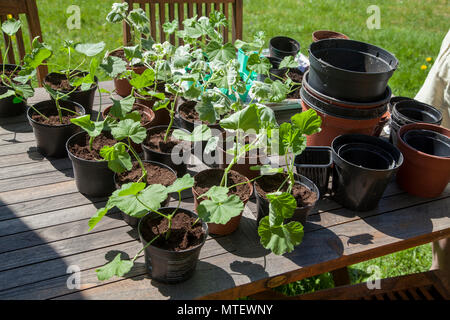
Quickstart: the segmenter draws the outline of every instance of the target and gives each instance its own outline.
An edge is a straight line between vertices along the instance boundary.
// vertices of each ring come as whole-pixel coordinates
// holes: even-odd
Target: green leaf
[[[289,123],[282,123],[278,131],[279,135],[279,145],[278,155],[284,155],[288,153],[292,152],[296,155],[301,153],[306,147],[306,137],[302,136],[300,130],[294,127]],[[276,152],[276,148],[273,148],[275,152]]]
[[[250,170],[255,171],[260,171],[260,174],[263,175],[272,175],[277,173],[281,173],[284,171],[282,167],[279,167],[275,168],[270,165],[260,165],[256,166],[252,166],[251,165]]]
[[[259,74],[268,74],[270,69],[272,68],[272,65],[269,60],[265,57],[260,57],[258,53],[254,53],[250,55],[250,56],[247,63],[247,69],[255,72]]]
[[[227,63],[228,61],[236,58],[236,51],[234,46],[230,43],[223,44],[223,45],[215,41],[210,41],[212,42],[209,42],[205,49],[205,51],[211,61],[214,60],[218,60],[224,63]]]
[[[108,201],[108,205],[113,207],[115,206],[120,210],[130,216],[140,218],[150,211],[148,209],[157,210],[161,207],[161,202],[165,201],[168,195],[167,188],[159,184],[154,184],[149,186],[142,190],[142,184],[138,183],[128,183],[123,185],[120,189],[113,192]]]
[[[106,214],[111,208],[107,206],[97,210],[96,214],[92,217],[90,219],[88,223],[89,227],[90,227],[89,230],[90,232],[96,225]]]
[[[0,95],[0,99],[9,98],[7,97],[15,96],[15,94],[16,94],[14,90],[10,90],[8,89],[4,94]]]
[[[24,57],[24,69],[28,70],[32,69],[36,69],[39,66],[47,59],[52,56],[52,51],[50,47],[44,43],[39,42],[39,36],[38,36],[33,39],[32,44],[32,51]]]
[[[130,61],[131,61],[134,59],[142,59],[142,53],[139,47],[139,45],[135,45],[137,46],[133,46],[123,47],[126,59]]]
[[[199,115],[200,120],[209,122],[210,123],[215,123],[216,121],[216,114],[214,106],[211,99],[203,95],[201,99],[201,101],[196,104],[195,109]]]
[[[163,31],[166,33],[171,34],[175,32],[178,28],[178,21],[176,20],[171,21],[173,22],[165,22],[163,25]]]
[[[96,269],[97,276],[98,280],[102,281],[107,280],[114,276],[122,277],[130,271],[133,266],[133,262],[129,260],[121,260],[121,254],[119,252],[113,260],[102,267]]]
[[[217,148],[218,140],[219,142],[219,137],[217,136],[212,136],[208,141],[204,149],[204,152],[207,154],[209,154]]]
[[[192,188],[194,184],[194,178],[189,175],[190,174],[186,174],[181,178],[176,179],[174,183],[170,186],[166,188],[168,193],[176,192],[180,192],[184,190]]]
[[[199,97],[201,93],[201,89],[196,87],[194,86],[196,85],[191,85],[188,90],[184,91],[183,96],[185,98],[189,100],[193,100],[198,98]]]
[[[285,56],[281,62],[280,61],[279,69],[288,68],[296,68],[298,67],[298,63],[296,62],[294,57],[292,56]]]
[[[135,122],[140,122],[142,117],[141,116],[139,112],[139,111],[136,110],[127,114],[126,115],[124,119],[130,119],[134,121]]]
[[[208,223],[225,224],[232,218],[239,215],[243,211],[244,207],[243,203],[238,196],[234,195],[230,195],[225,201],[215,201],[207,199],[202,201],[197,208],[197,212],[200,218],[204,221]]]
[[[92,43],[78,44],[74,47],[76,51],[89,57],[92,57],[98,54],[103,51],[105,47],[105,43],[103,41],[96,43]]]
[[[203,124],[195,127],[192,133],[189,133],[179,129],[175,129],[172,134],[173,137],[180,140],[195,142],[198,141],[208,141],[211,137],[211,130],[207,125]]]
[[[139,144],[143,142],[147,135],[146,129],[141,126],[140,122],[134,121],[131,119],[125,119],[121,121],[116,125],[112,128],[111,133],[116,140],[120,141],[126,138],[130,138],[134,143]]]
[[[30,98],[34,96],[34,90],[30,85],[26,84],[16,84],[12,82],[11,85],[12,89],[16,92],[16,95],[21,96],[25,99],[26,99]]]
[[[271,193],[267,194],[267,197],[270,202],[269,209],[269,213],[271,224],[280,224],[275,222],[281,220],[281,223],[284,219],[291,218],[293,215],[294,211],[297,207],[297,202],[292,194],[284,192],[280,193]]]
[[[155,77],[155,73],[153,69],[147,69],[141,74],[132,73],[132,79],[131,77],[130,83],[134,88],[139,89],[140,89],[151,86],[154,84]]]
[[[21,25],[22,25],[20,20],[16,20],[13,18],[11,18],[2,23],[2,25],[1,27],[3,32],[10,36],[10,37],[16,34],[17,32],[21,27]]]
[[[261,127],[260,124],[260,120],[258,117],[258,108],[256,104],[252,104],[239,111],[232,114],[227,118],[221,120],[220,123],[221,127],[225,129],[236,130],[240,129],[244,131],[251,130],[259,131]]]
[[[132,166],[132,161],[130,156],[126,149],[125,145],[121,143],[118,143],[113,146],[104,146],[100,151],[101,157],[108,161],[108,168],[117,173],[120,173],[131,170]]]
[[[113,104],[110,110],[111,117],[112,116],[118,118],[121,120],[125,119],[127,115],[132,109],[135,102],[135,97],[131,95],[119,100],[115,100],[117,99],[111,98]]]
[[[229,188],[225,187],[217,186],[213,186],[205,193],[199,196],[199,198],[201,198],[206,197],[215,202],[224,202],[227,200],[228,196]]]
[[[128,10],[128,3],[124,2],[122,3],[113,3],[112,6],[111,10],[107,15],[106,20],[111,23],[117,23],[122,21],[126,16],[126,14]]]
[[[137,31],[146,35],[150,33],[150,29],[149,28],[150,22],[144,10],[140,8],[136,8],[129,12],[128,17],[128,19],[131,24]]]
[[[82,128],[83,130],[87,132],[90,137],[97,137],[103,130],[105,125],[104,121],[95,122],[90,120],[90,115],[85,115],[76,118],[72,118],[70,121],[75,124]]]
[[[321,117],[317,114],[315,110],[311,109],[300,113],[298,113],[291,117],[291,121],[294,126],[299,129],[301,133],[307,135],[311,135],[320,132],[321,123],[322,123]]]
[[[127,63],[122,59],[118,57],[112,56],[107,56],[100,65],[100,66],[111,78],[115,78],[119,75],[123,73],[127,70]]]
[[[269,217],[265,216],[260,222],[258,229],[258,233],[260,237],[260,241],[264,248],[269,249],[276,255],[281,255],[293,251],[295,246],[299,245],[302,242],[304,233],[302,224],[298,222],[291,222],[285,225],[281,225],[271,226],[269,222]]]

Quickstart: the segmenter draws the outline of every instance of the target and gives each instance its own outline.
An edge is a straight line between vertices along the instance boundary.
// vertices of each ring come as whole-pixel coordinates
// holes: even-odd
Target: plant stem
[[[163,217],[167,219],[168,219],[168,216],[167,216],[160,212],[156,210],[149,207],[139,199],[138,195],[136,195],[136,197],[137,201],[141,204],[147,209],[150,211],[154,212]]]
[[[129,145],[127,145],[125,144],[130,152],[131,152],[138,162],[140,166],[142,171],[142,175],[140,179],[137,181],[139,182],[143,179],[145,179],[146,181],[147,176],[147,172],[142,161],[139,156],[132,147],[131,144],[130,138],[128,136],[128,141]]]
[[[134,262],[145,249],[149,246],[158,238],[159,238],[160,235],[158,235],[155,237],[144,246],[134,257],[131,261],[131,262],[135,263]]]
[[[178,90],[175,96],[175,97],[175,98],[171,105],[171,108],[169,109],[170,117],[170,121],[164,137],[164,142],[167,142],[168,137],[171,129],[173,125],[174,120],[175,106],[177,101],[178,95]],[[181,86],[181,81],[180,84]]]

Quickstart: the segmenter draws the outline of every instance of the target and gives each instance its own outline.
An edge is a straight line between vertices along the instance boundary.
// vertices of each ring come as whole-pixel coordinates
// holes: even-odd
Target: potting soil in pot
[[[157,184],[161,184],[167,187],[172,184],[176,179],[176,175],[172,171],[167,168],[150,163],[146,162],[143,162],[144,166],[147,171],[147,185]],[[137,182],[142,175],[142,170],[138,162],[136,160],[133,164],[133,168],[129,171],[117,174],[117,184],[122,185],[131,182]]]
[[[78,115],[77,114],[73,114],[63,110],[62,113],[62,124],[56,110],[52,111],[50,115],[46,114],[47,119],[41,115],[37,114],[36,113],[32,115],[32,119],[41,124],[43,124],[53,126],[67,125],[71,124],[70,118],[71,119],[78,117]]]
[[[146,139],[143,144],[147,146],[152,150],[157,152],[170,154],[174,148],[176,146],[180,144],[184,150],[191,150],[191,143],[187,141],[184,141],[173,138],[172,135],[173,130],[170,131],[168,138],[166,142],[164,142],[164,138],[166,133],[166,128],[162,128],[160,131],[154,132],[148,134]]]
[[[286,174],[277,174],[275,175],[264,176],[261,178],[257,179],[255,184],[256,190],[261,197],[267,198],[266,195],[277,191],[283,182],[286,178]],[[313,191],[307,187],[301,184],[295,183],[292,189],[292,194],[297,201],[297,207],[303,207],[313,205],[317,201],[318,197],[317,193]],[[285,192],[288,186],[286,182],[281,191]]]
[[[148,243],[156,236],[161,235],[152,244],[152,246],[171,251],[178,251],[190,249],[202,243],[203,242],[204,234],[202,224],[196,217],[192,217],[182,212],[177,212],[173,218],[169,237],[167,240],[165,234],[168,229],[168,220],[161,217],[153,219],[147,219],[141,222],[140,230],[143,237]]]
[[[69,151],[74,155],[79,158],[87,160],[98,160],[103,158],[100,155],[100,150],[105,146],[113,146],[118,142],[109,134],[101,133],[100,135],[93,139],[92,150],[90,149],[89,144],[90,137],[86,134],[85,144],[78,144],[76,143],[70,146],[69,147]]]
[[[76,89],[71,85],[65,74],[54,73],[50,73],[46,78],[45,83],[47,84],[54,90],[62,92],[69,92],[73,90],[78,91],[82,91],[80,86],[79,85]],[[94,85],[92,83],[91,87]]]
[[[220,185],[223,173],[223,170],[217,170],[218,174],[212,175],[211,172],[206,172],[209,174],[198,174],[195,181],[194,188],[198,195],[201,195],[207,192],[212,186],[216,186]],[[230,189],[229,195],[233,194],[239,197],[242,201],[246,201],[250,198],[249,194],[251,190],[248,184],[242,184],[237,186]],[[247,181],[245,177],[241,175],[234,171],[229,171],[227,178],[227,182],[228,186],[230,186],[241,183]]]

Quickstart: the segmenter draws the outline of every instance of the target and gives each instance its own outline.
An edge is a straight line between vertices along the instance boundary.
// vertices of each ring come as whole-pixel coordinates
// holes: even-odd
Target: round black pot
[[[269,52],[271,57],[274,57],[282,60],[285,56],[291,56],[295,57],[300,50],[300,46],[299,42],[294,39],[287,37],[281,36],[277,36],[279,37],[274,37],[270,39],[269,44]]]
[[[68,95],[68,100],[70,100],[78,103],[84,107],[86,111],[86,113],[91,114],[95,96],[95,92],[98,86],[98,79],[99,78],[95,77],[95,84],[91,86],[91,88],[87,90],[79,91],[74,91]],[[48,82],[49,77],[58,77],[63,79],[67,79],[64,74],[52,72],[44,78],[44,82]],[[63,94],[67,94],[69,91],[58,91]],[[80,72],[81,75],[85,76],[88,72]]]
[[[260,195],[257,190],[256,185],[254,188],[256,197],[257,213],[257,225],[259,225],[260,220],[269,214],[269,207],[270,203],[268,199]],[[314,208],[317,202],[317,201],[313,204],[308,206],[302,207],[297,207],[294,212],[292,218],[286,220],[286,224],[291,221],[296,221],[302,223],[302,225],[305,225],[308,216]],[[296,182],[305,186],[317,194],[317,199],[321,198],[320,197],[320,192],[316,185],[310,180],[304,176],[299,175],[295,175]],[[256,179],[255,184],[258,183]]]
[[[141,145],[144,153],[144,159],[146,160],[155,161],[164,164],[168,166],[177,172],[177,176],[180,177],[187,173],[187,164],[190,159],[190,155],[193,153],[194,147],[193,143],[191,149],[187,150],[187,149],[180,148],[180,152],[178,158],[181,158],[181,163],[175,163],[172,159],[173,152],[171,153],[164,153],[157,151],[153,150],[145,144],[145,140]],[[159,131],[163,128],[167,129],[167,126],[155,126],[147,129],[147,136],[149,136],[151,132]],[[178,129],[186,131],[187,133],[191,133],[184,129],[173,126],[172,127],[173,130]]]
[[[278,58],[274,57],[267,57],[272,65],[272,68],[269,70],[270,78],[272,81],[283,79],[284,75],[288,72],[288,69],[286,68],[279,69],[279,66],[282,60]],[[264,81],[267,77],[267,75],[265,74],[258,74],[257,77],[257,81],[264,82]]]
[[[11,96],[6,98],[0,99],[0,117],[11,117],[19,115],[23,113],[26,109],[26,101],[23,101],[16,103],[14,101],[15,96]],[[4,65],[5,70],[13,70],[17,68],[17,70],[21,70],[21,67],[13,64],[0,64],[1,71]],[[5,94],[10,88],[7,86],[0,86],[0,95]]]
[[[402,138],[408,145],[417,150],[427,154],[439,157],[450,157],[450,138],[440,133],[434,131],[421,129],[417,129],[415,130],[410,130],[405,133]]]
[[[29,122],[33,129],[35,135],[38,151],[43,155],[47,157],[63,158],[67,156],[66,143],[71,136],[80,131],[80,127],[74,124],[66,124],[55,126],[40,123],[31,118],[37,113],[30,107],[27,112],[27,115]],[[44,115],[55,114],[56,110],[56,103],[52,100],[45,100],[32,106]],[[76,111],[81,115],[85,115],[85,111],[83,107],[77,103],[67,100],[65,101],[60,101],[60,106]],[[62,111],[63,115],[69,114],[65,111]]]
[[[442,121],[442,115],[441,111],[436,108],[432,106],[418,101],[413,99],[408,100],[402,100],[394,104],[393,106],[390,125],[390,140],[395,146],[397,143],[397,133],[401,126],[411,123],[421,122],[440,125]]]
[[[393,145],[382,139],[366,135],[354,134],[347,134],[336,137],[332,143],[332,153],[334,165],[333,170],[333,179],[332,188],[334,200],[348,209],[356,211],[367,211],[376,208],[392,176],[398,169],[401,165],[403,161],[403,157],[400,151]]]
[[[380,100],[383,96],[387,87],[388,81],[397,67],[398,61],[394,55],[383,49],[370,44],[353,40],[341,39],[326,39],[312,43],[309,49],[310,68],[309,79],[309,84],[316,90],[326,95],[338,99],[356,102],[368,102]]]
[[[389,111],[392,113],[393,106],[397,103],[401,101],[408,100],[415,100],[413,99],[408,97],[400,96],[393,96],[392,98],[391,96],[388,106]]]
[[[137,227],[141,218],[132,217],[132,216],[125,214],[122,210],[120,213],[124,221],[129,225],[134,228]],[[158,162],[153,161],[149,161],[143,160],[143,162],[150,163],[157,166],[166,168],[172,172],[176,175],[176,173],[173,169],[166,165]],[[114,174],[114,183],[117,190],[121,187],[117,182],[117,174]],[[163,202],[161,206],[164,207],[168,206],[168,205],[170,201],[170,196],[168,196],[166,200]]]
[[[83,131],[74,135],[67,141],[66,146],[67,152],[72,163],[76,185],[79,192],[89,196],[96,197],[109,196],[115,190],[114,177],[114,172],[108,168],[108,161],[99,161],[82,159],[74,155],[70,152],[70,146],[76,143],[82,144],[85,143],[87,133]]]
[[[333,162],[332,157],[332,152],[330,147],[312,146],[313,147],[308,147],[300,154],[295,157],[294,164],[298,174],[306,177],[312,181],[318,188],[321,196],[325,195],[328,191],[329,180],[331,175]]]
[[[169,251],[150,245],[144,250],[146,269],[153,280],[165,283],[178,283],[189,279],[194,273],[201,249],[205,242],[208,235],[208,228],[206,223],[202,222],[202,227],[205,232],[203,242],[195,247],[188,250],[176,251]],[[139,223],[138,229],[140,240],[144,247],[148,244],[147,240],[143,238],[141,231],[142,225],[146,220],[156,218],[161,216],[151,212],[142,218]],[[159,210],[162,214],[171,214],[175,208],[173,207],[166,207]],[[192,217],[197,217],[196,213],[179,207],[178,212],[182,212],[187,214]]]

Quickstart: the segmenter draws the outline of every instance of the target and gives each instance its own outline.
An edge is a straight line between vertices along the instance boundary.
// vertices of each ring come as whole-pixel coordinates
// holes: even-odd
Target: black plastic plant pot
[[[420,122],[440,125],[443,117],[441,111],[436,108],[432,106],[418,101],[413,99],[407,100],[402,100],[398,102],[393,105],[390,126],[390,140],[395,146],[397,142],[397,133],[401,126],[412,123]]]
[[[301,207],[297,207],[294,212],[292,218],[286,220],[286,224],[291,221],[296,221],[302,223],[302,225],[305,225],[307,218],[314,208],[317,202],[320,197],[320,192],[316,185],[309,179],[304,176],[300,175],[295,175],[296,182],[306,187],[317,194],[317,200],[312,204],[307,206]],[[260,220],[269,214],[269,207],[270,203],[267,198],[264,197],[258,193],[256,186],[258,180],[256,180],[254,189],[255,191],[257,210],[257,224],[259,225]],[[265,177],[269,178],[270,176]]]
[[[80,132],[67,139],[66,147],[68,155],[72,163],[76,185],[79,192],[88,196],[97,197],[109,196],[115,190],[114,177],[114,172],[109,169],[107,161],[88,160],[80,158],[70,152],[70,147],[77,143],[78,144],[85,144],[87,132]]]
[[[140,218],[133,217],[129,215],[128,215],[121,211],[120,214],[124,221],[129,225],[134,228],[138,226],[140,219]],[[176,173],[173,169],[166,165],[158,162],[153,161],[149,161],[143,160],[144,163],[148,163],[161,167],[168,169],[176,175]],[[166,199],[160,206],[165,207],[169,205],[170,199],[170,194]],[[117,174],[114,174],[114,180],[115,188],[118,189],[121,187],[118,183],[117,180]]]
[[[328,96],[343,100],[357,102],[368,102],[380,100],[384,95],[387,87],[388,81],[398,66],[398,61],[394,55],[383,49],[370,44],[353,40],[341,39],[326,39],[312,43],[309,49],[310,68],[309,77],[309,84],[316,90]]]
[[[279,69],[279,66],[282,60],[278,58],[274,57],[267,57],[272,65],[272,67],[269,71],[270,77],[270,79],[274,81],[283,79],[285,75],[288,71],[288,69],[286,68]],[[258,74],[257,77],[257,81],[264,82],[268,75],[264,74]]]
[[[295,156],[294,164],[298,174],[306,177],[312,181],[318,188],[321,196],[325,195],[328,191],[329,180],[331,175],[333,162],[332,157],[332,152],[330,147],[312,146],[313,147],[308,147],[299,155]]]
[[[208,235],[208,228],[206,223],[202,222],[202,226],[204,231],[204,237],[202,242],[196,246],[187,250],[171,251],[160,248],[153,245],[150,245],[144,250],[146,270],[153,280],[160,282],[173,284],[185,281],[192,277],[195,271],[200,252],[205,242]],[[147,219],[154,219],[161,216],[151,212],[142,218],[139,223],[138,229],[140,240],[144,247],[152,239],[145,239],[142,235],[142,228]],[[177,208],[173,207],[164,207],[158,211],[164,214],[170,214]],[[182,212],[192,217],[199,217],[193,212],[179,207],[178,212]]]
[[[190,156],[194,150],[194,145],[195,144],[191,143],[191,149],[185,147],[175,146],[173,151],[170,153],[165,153],[154,150],[149,146],[146,145],[146,140],[141,144],[144,154],[144,160],[155,161],[164,164],[168,166],[177,172],[177,176],[180,177],[187,173],[187,164],[190,160]],[[154,132],[162,131],[167,129],[167,126],[156,126],[148,129],[147,132],[147,137]],[[189,131],[178,127],[172,126],[172,130],[179,129],[184,131],[190,133]]]
[[[332,191],[334,200],[348,209],[356,211],[367,211],[376,208],[391,178],[399,168],[403,162],[403,157],[400,151],[394,146],[385,140],[372,136],[356,134],[347,134],[336,137],[332,143],[332,153],[334,166],[333,173]]]
[[[269,44],[269,50],[270,56],[283,60],[287,56],[296,56],[300,50],[300,46],[299,42],[294,39],[287,37],[282,36],[278,36],[270,39]]]
[[[390,99],[388,106],[389,111],[392,112],[393,106],[397,103],[401,101],[408,100],[415,100],[412,98],[401,96],[392,96]]]
[[[99,78],[95,77],[95,84],[90,87],[92,88],[85,90],[81,90],[72,92],[68,96],[68,100],[76,102],[83,106],[88,114],[91,114],[94,101],[95,95],[98,85],[98,79]],[[49,84],[49,79],[53,78],[60,79],[66,79],[66,76],[64,74],[52,72],[45,77],[44,82]],[[69,93],[69,91],[59,91],[60,93],[65,94]],[[86,75],[88,72],[80,72],[81,75]]]
[[[26,101],[21,101],[15,96],[12,96],[0,99],[0,117],[11,117],[19,115],[25,112],[26,108]],[[16,69],[21,71],[21,67],[16,65],[10,64],[0,64],[1,71],[4,65],[5,70],[11,71]],[[0,86],[0,95],[4,94],[9,90],[13,90],[7,86]]]
[[[443,157],[450,157],[450,138],[440,133],[434,131],[421,129],[416,129],[414,130],[410,130],[405,133],[402,138],[408,145],[417,150],[432,156]]]
[[[41,123],[33,119],[33,115],[37,114],[34,108],[44,115],[53,115],[57,114],[56,103],[52,100],[47,100],[38,103],[28,108],[27,115],[29,122],[33,129],[36,140],[37,148],[40,153],[45,156],[59,158],[67,157],[66,144],[67,141],[71,136],[80,131],[80,127],[74,124],[52,125]],[[83,107],[77,103],[68,100],[59,102],[61,107],[75,111],[80,115],[84,115],[85,111]],[[66,115],[71,114],[68,112],[63,110],[61,114]]]

